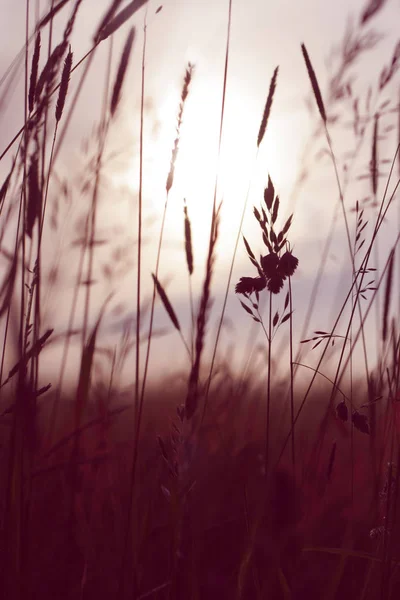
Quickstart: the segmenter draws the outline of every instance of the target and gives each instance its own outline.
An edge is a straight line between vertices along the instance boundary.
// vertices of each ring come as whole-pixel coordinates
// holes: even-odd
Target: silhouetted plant
[[[264,191],[264,198],[265,208],[261,207],[261,212],[254,206],[254,215],[260,227],[263,241],[269,251],[266,255],[260,257],[260,262],[257,261],[245,237],[244,242],[250,261],[257,269],[259,277],[241,277],[235,288],[235,292],[248,297],[255,292],[258,301],[258,293],[267,288],[272,294],[279,294],[283,287],[285,280],[295,273],[299,261],[291,252],[287,237],[288,232],[292,223],[293,214],[288,218],[280,232],[276,234],[275,229],[279,211],[279,196],[275,194],[275,190],[270,176],[267,187]]]

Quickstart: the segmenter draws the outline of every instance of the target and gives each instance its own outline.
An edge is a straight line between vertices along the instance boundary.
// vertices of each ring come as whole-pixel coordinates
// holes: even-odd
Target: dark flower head
[[[247,277],[242,277],[237,285],[236,284],[235,291],[236,293],[245,294],[250,294],[257,291],[258,292],[262,290],[266,287],[266,282],[264,278],[260,277],[255,278]]]
[[[352,415],[352,422],[355,428],[364,433],[368,435],[370,433],[370,429],[367,416],[358,412],[359,411],[354,411]]]
[[[279,259],[276,253],[271,253],[267,255],[262,257],[261,258],[261,265],[266,277],[268,278],[272,277],[276,274],[279,263]]]
[[[293,275],[298,265],[298,259],[291,254],[291,253],[287,251],[282,256],[279,261],[279,271],[280,275],[284,278],[289,277]]]
[[[278,272],[271,277],[270,278],[267,283],[267,289],[271,292],[275,294],[278,294],[282,288],[284,283],[284,279],[279,274]]]

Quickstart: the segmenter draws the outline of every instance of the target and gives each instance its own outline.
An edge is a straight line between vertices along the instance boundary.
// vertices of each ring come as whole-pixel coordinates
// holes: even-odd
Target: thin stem
[[[225,58],[224,73],[221,108],[220,125],[218,147],[218,163],[214,189],[213,207],[212,214],[213,216],[210,231],[210,239],[211,239],[214,226],[214,217],[216,213],[217,201],[217,196],[219,180],[219,167],[221,152],[223,128],[224,124],[225,108],[227,82],[229,61],[231,33],[232,11],[232,0],[229,0],[228,7],[228,19]],[[209,395],[209,391],[212,375],[213,367],[215,359],[218,341],[221,329],[227,298],[227,290],[225,295],[223,311],[221,317],[217,332],[217,336],[214,348],[209,377],[207,383],[205,398],[203,407],[202,420],[203,422],[207,407]],[[228,287],[230,280],[231,274],[233,267],[232,263],[228,283]]]
[[[117,598],[122,600],[124,596],[125,584],[125,569],[128,557],[128,546],[130,537],[132,533],[133,509],[133,502],[135,486],[139,444],[139,437],[142,418],[145,378],[144,374],[142,392],[139,396],[140,366],[140,337],[141,315],[141,289],[142,233],[143,187],[143,143],[144,121],[145,75],[145,66],[147,35],[147,14],[148,8],[146,4],[146,10],[144,18],[141,72],[141,97],[140,120],[139,153],[139,184],[138,207],[138,236],[137,253],[136,314],[136,341],[135,364],[135,433],[133,455],[130,478],[127,522],[123,545],[123,550],[119,580]],[[136,597],[136,585],[134,585],[134,592],[133,597]]]
[[[265,476],[268,480],[269,470],[269,461],[270,439],[270,419],[271,397],[271,366],[272,336],[272,291],[269,294],[269,313],[268,336],[268,363],[267,386],[267,408],[266,431],[265,459]]]
[[[203,413],[203,420],[204,418],[208,401],[210,386],[215,363],[216,355],[220,336],[224,317],[225,315],[228,298],[237,251],[240,237],[242,230],[243,223],[247,208],[250,191],[251,182],[252,178],[250,178],[240,220],[233,253],[229,270],[228,278],[226,286],[223,304],[217,329],[217,333],[214,345],[209,375],[208,377],[205,397],[205,401]],[[254,161],[254,165],[256,165],[259,151],[259,147],[257,147],[256,155]]]
[[[351,240],[350,231],[344,203],[344,196],[342,186],[340,180],[336,158],[334,153],[331,139],[326,122],[324,125],[326,137],[328,144],[338,189],[346,231],[349,252],[352,264],[352,276],[356,282],[357,276],[353,251]],[[366,346],[365,333],[362,331],[362,336],[365,366],[367,377],[369,371],[368,364],[368,360]],[[362,314],[359,293],[361,289],[361,283],[356,293],[356,299],[360,321],[362,321]],[[342,355],[339,362],[338,369],[340,368],[340,365],[343,354]],[[343,346],[343,352],[345,347]]]
[[[290,409],[291,421],[292,463],[293,475],[294,483],[296,480],[296,472],[295,449],[295,437],[294,414],[294,375],[293,352],[293,301],[292,294],[291,277],[288,278],[289,286],[289,309],[290,313],[289,322],[289,334],[290,342],[289,340],[290,363]]]
[[[192,362],[193,362],[194,353],[195,339],[195,314],[194,307],[193,292],[192,279],[190,273],[188,275],[189,279],[188,283],[189,289],[190,314],[191,320],[191,329],[190,342]]]

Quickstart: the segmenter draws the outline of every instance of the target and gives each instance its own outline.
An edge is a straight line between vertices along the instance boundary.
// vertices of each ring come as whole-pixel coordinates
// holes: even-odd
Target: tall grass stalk
[[[169,172],[167,176],[166,187],[166,198],[163,211],[157,249],[155,269],[155,277],[150,311],[149,330],[146,353],[144,364],[144,371],[141,391],[140,396],[140,405],[138,409],[141,413],[143,404],[149,364],[152,337],[154,320],[154,314],[156,294],[156,281],[158,280],[166,216],[169,202],[169,195],[173,184],[175,167],[179,149],[179,145],[182,121],[184,109],[192,78],[193,70],[193,66],[189,62],[186,72],[182,90],[177,125],[177,136],[174,142],[174,146],[172,152]],[[183,342],[187,349],[186,343],[181,334]],[[145,45],[143,51],[143,56],[145,53]]]
[[[295,439],[295,430],[294,421],[295,417],[294,396],[294,373],[295,369],[293,359],[294,359],[293,342],[293,302],[291,277],[288,278],[289,292],[289,310],[290,314],[289,321],[289,344],[290,378],[290,409],[291,431],[291,452],[293,476],[293,481],[296,482],[296,462]]]
[[[354,279],[357,280],[357,275],[350,232],[344,201],[344,196],[339,174],[337,162],[333,149],[332,140],[328,128],[327,117],[317,78],[314,71],[305,46],[303,43],[302,49],[307,69],[316,101],[320,114],[322,120],[326,138],[333,167],[341,205],[342,209],[343,220],[345,225],[349,253],[352,265],[352,274]],[[363,335],[364,359],[367,373],[368,371],[368,365],[366,348],[365,335]],[[361,306],[358,292],[356,296],[360,320],[361,320]],[[362,288],[359,285],[359,290]]]
[[[336,159],[334,154],[330,135],[328,130],[326,113],[318,83],[306,49],[303,43],[302,48],[304,57],[314,94],[323,123],[334,170],[345,224],[350,256],[351,256],[353,275],[353,280],[357,282],[357,274],[355,268],[354,258],[349,229],[344,203],[344,198],[339,176]],[[359,297],[363,278],[363,274],[356,293],[356,302],[359,312],[360,322],[362,322],[361,307]],[[366,348],[365,335],[362,331],[365,364],[367,373],[369,372]],[[341,354],[336,373],[336,377],[338,376],[345,349],[345,343],[342,348]],[[352,311],[347,336],[350,329],[354,311]],[[329,406],[332,402],[335,388],[333,388]]]
[[[228,76],[229,61],[231,37],[232,11],[233,1],[228,0],[228,14],[226,39],[225,58],[222,93],[220,118],[219,127],[218,150],[217,169],[214,186],[214,191],[211,222],[210,237],[210,243],[213,236],[214,221],[217,210],[217,199],[219,180],[219,170],[222,142],[224,122],[226,93]],[[217,337],[215,342],[211,364],[203,406],[202,421],[207,409],[209,390],[216,353],[218,341],[222,325],[227,298],[227,293],[225,293],[224,305],[217,331]],[[231,275],[229,275],[228,284],[229,286],[229,280]]]
[[[139,444],[139,437],[143,407],[140,395],[140,339],[141,315],[142,238],[143,192],[144,115],[145,87],[145,67],[147,36],[147,6],[144,18],[141,72],[140,128],[139,141],[139,183],[138,206],[137,243],[137,268],[136,291],[136,339],[135,362],[135,393],[134,397],[135,407],[135,431],[134,446],[129,485],[128,510],[126,522],[126,531],[124,537],[118,585],[118,599],[123,599],[125,590],[126,578],[125,570],[127,565],[128,557],[133,555],[128,551],[130,550],[134,553],[133,512],[133,507]],[[136,594],[136,572],[132,573],[133,581],[133,598]]]
[[[22,267],[21,272],[21,293],[20,316],[18,339],[18,358],[21,366],[18,371],[18,378],[8,457],[7,486],[5,501],[5,531],[4,540],[5,544],[4,561],[2,568],[2,581],[3,595],[16,600],[22,600],[26,584],[26,557],[24,544],[25,540],[29,500],[24,487],[24,479],[26,475],[30,476],[30,456],[26,438],[27,434],[28,404],[29,400],[25,395],[26,371],[24,367],[25,350],[24,341],[24,315],[25,273]],[[20,197],[19,217],[16,235],[16,248],[18,248],[19,226],[21,220],[23,229],[22,264],[25,265],[25,243],[24,239],[27,189],[27,155],[28,137],[26,133],[24,142],[23,157],[22,156],[24,181]],[[29,0],[25,4],[25,65],[24,88],[25,97],[24,108],[24,122],[27,123],[28,115],[28,49],[29,15]]]
[[[268,360],[267,383],[267,396],[266,419],[266,427],[265,450],[265,476],[268,481],[270,470],[270,434],[271,398],[271,377],[272,355],[272,291],[269,294],[268,324]]]
[[[240,237],[242,230],[243,223],[247,208],[251,184],[253,177],[251,176],[249,180],[248,186],[239,225],[234,248],[231,260],[229,271],[221,313],[217,329],[217,333],[212,354],[210,370],[207,382],[203,414],[203,420],[205,415],[216,356],[220,335],[225,315],[229,291]],[[259,153],[259,149],[265,135],[271,111],[275,91],[278,72],[278,66],[274,72],[273,76],[271,80],[268,94],[257,138],[257,148],[254,160],[254,171],[256,166]],[[231,15],[228,16],[230,20]],[[228,35],[230,30],[229,26]]]
[[[93,215],[94,201],[97,205],[97,191],[94,191],[92,198],[92,207],[86,217],[84,231],[84,236],[77,268],[73,296],[69,313],[68,322],[65,341],[62,354],[61,365],[57,386],[52,408],[49,426],[47,445],[51,446],[54,440],[54,435],[57,423],[57,415],[59,411],[68,356],[70,348],[71,340],[81,287],[83,282],[84,264],[87,248],[94,250],[94,246],[91,234],[90,219],[95,220],[95,215]],[[107,137],[105,131],[107,127],[106,109],[108,102],[108,96],[110,87],[111,73],[111,67],[113,52],[113,44],[111,37],[109,48],[106,74],[103,98],[102,115],[100,134],[101,138],[99,144],[100,152],[97,156],[96,177],[94,189],[98,190],[101,162],[101,156],[103,155]],[[83,352],[87,336],[88,304],[90,299],[86,296],[85,310],[87,314],[84,318],[82,333],[82,338],[81,347]],[[73,110],[76,104],[77,98],[75,93],[68,117],[71,118]],[[91,275],[89,272],[86,277],[87,283],[87,292],[90,288],[90,283]],[[54,163],[55,157],[50,162],[51,167]],[[50,181],[50,170],[46,181]],[[44,221],[44,214],[42,220],[42,228]],[[70,71],[73,72],[74,68],[73,66]]]

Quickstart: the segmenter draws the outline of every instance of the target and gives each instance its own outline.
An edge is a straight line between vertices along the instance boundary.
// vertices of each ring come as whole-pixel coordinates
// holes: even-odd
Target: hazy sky
[[[334,45],[340,43],[351,19],[356,28],[366,0],[275,0],[234,0],[226,105],[221,157],[218,164],[217,150],[228,11],[228,0],[165,0],[161,13],[154,14],[161,2],[148,2],[144,187],[146,226],[145,231],[144,290],[150,292],[160,217],[165,200],[165,185],[174,137],[181,86],[188,61],[196,66],[185,110],[175,182],[170,195],[160,275],[176,308],[188,319],[187,280],[182,243],[183,225],[182,218],[183,198],[186,198],[193,225],[195,263],[194,290],[197,294],[202,281],[215,174],[219,164],[219,198],[224,200],[213,291],[215,299],[211,328],[216,322],[246,194],[250,191],[243,231],[257,254],[264,251],[251,209],[259,204],[269,172],[281,197],[281,223],[296,206],[290,240],[301,263],[292,284],[297,298],[296,316],[299,330],[337,197],[333,168],[325,158],[315,166],[314,156],[325,144],[317,143],[305,163],[310,168],[310,178],[301,189],[293,190],[300,171],[306,145],[318,121],[317,112],[307,110],[306,99],[310,97],[310,86],[300,47],[305,42],[326,98],[329,69],[325,61]],[[99,215],[99,228],[112,235],[133,243],[129,251],[134,255],[136,216],[135,200],[138,184],[138,146],[141,56],[144,7],[130,20],[138,29],[129,74],[117,120],[110,135],[110,147],[119,152],[119,158],[111,160]],[[104,43],[97,51],[57,164],[57,172],[70,182],[84,175],[85,160],[82,156],[82,138],[89,137],[100,117],[109,45]],[[364,99],[369,85],[375,86],[382,66],[390,61],[397,34],[395,26],[400,15],[398,0],[388,0],[384,9],[370,24],[386,36],[375,50],[365,55],[352,71],[357,77],[353,85]],[[314,330],[331,326],[331,307],[339,283],[350,274],[343,271],[343,258],[346,247],[341,222],[327,267],[327,276],[313,320]],[[25,43],[25,2],[1,0],[4,18],[0,24],[2,47],[0,66],[3,73]],[[72,44],[74,63],[91,47],[92,35],[111,0],[83,0]],[[7,79],[8,93],[1,112],[2,149],[23,122],[22,84],[23,63],[14,84]],[[229,299],[227,314],[236,325],[235,347],[248,333],[251,323],[234,296],[233,285],[240,276],[254,274],[240,243]],[[279,64],[278,84],[266,137],[255,163],[257,133],[272,73]],[[49,313],[61,326],[66,321],[60,306],[69,303],[70,278],[49,301]],[[182,354],[174,332],[155,346],[158,370],[168,370],[171,360],[166,349],[177,344],[176,361]],[[117,299],[128,304],[125,315],[132,315],[134,280],[131,273],[117,286]],[[59,261],[71,273],[70,239],[75,220],[63,222],[65,246]],[[369,182],[364,179],[349,190],[348,207],[369,193]],[[129,26],[125,24],[113,42],[113,64],[115,70]],[[335,149],[347,150],[348,137],[332,128]],[[32,32],[35,12],[44,15],[49,2],[31,0]],[[107,283],[97,285],[92,306],[99,307],[107,292]],[[382,141],[382,157],[389,158],[395,153],[395,138]],[[69,8],[64,8],[55,22],[55,40],[63,27]],[[157,308],[156,325],[166,325],[162,307]],[[82,68],[71,79],[71,92],[77,88]],[[359,164],[368,165],[368,153],[366,149]],[[49,239],[49,249],[62,238]],[[106,263],[108,250],[104,251],[100,264]],[[49,192],[57,196],[57,188]],[[76,214],[82,209],[83,198]],[[298,192],[294,206],[294,191]]]

